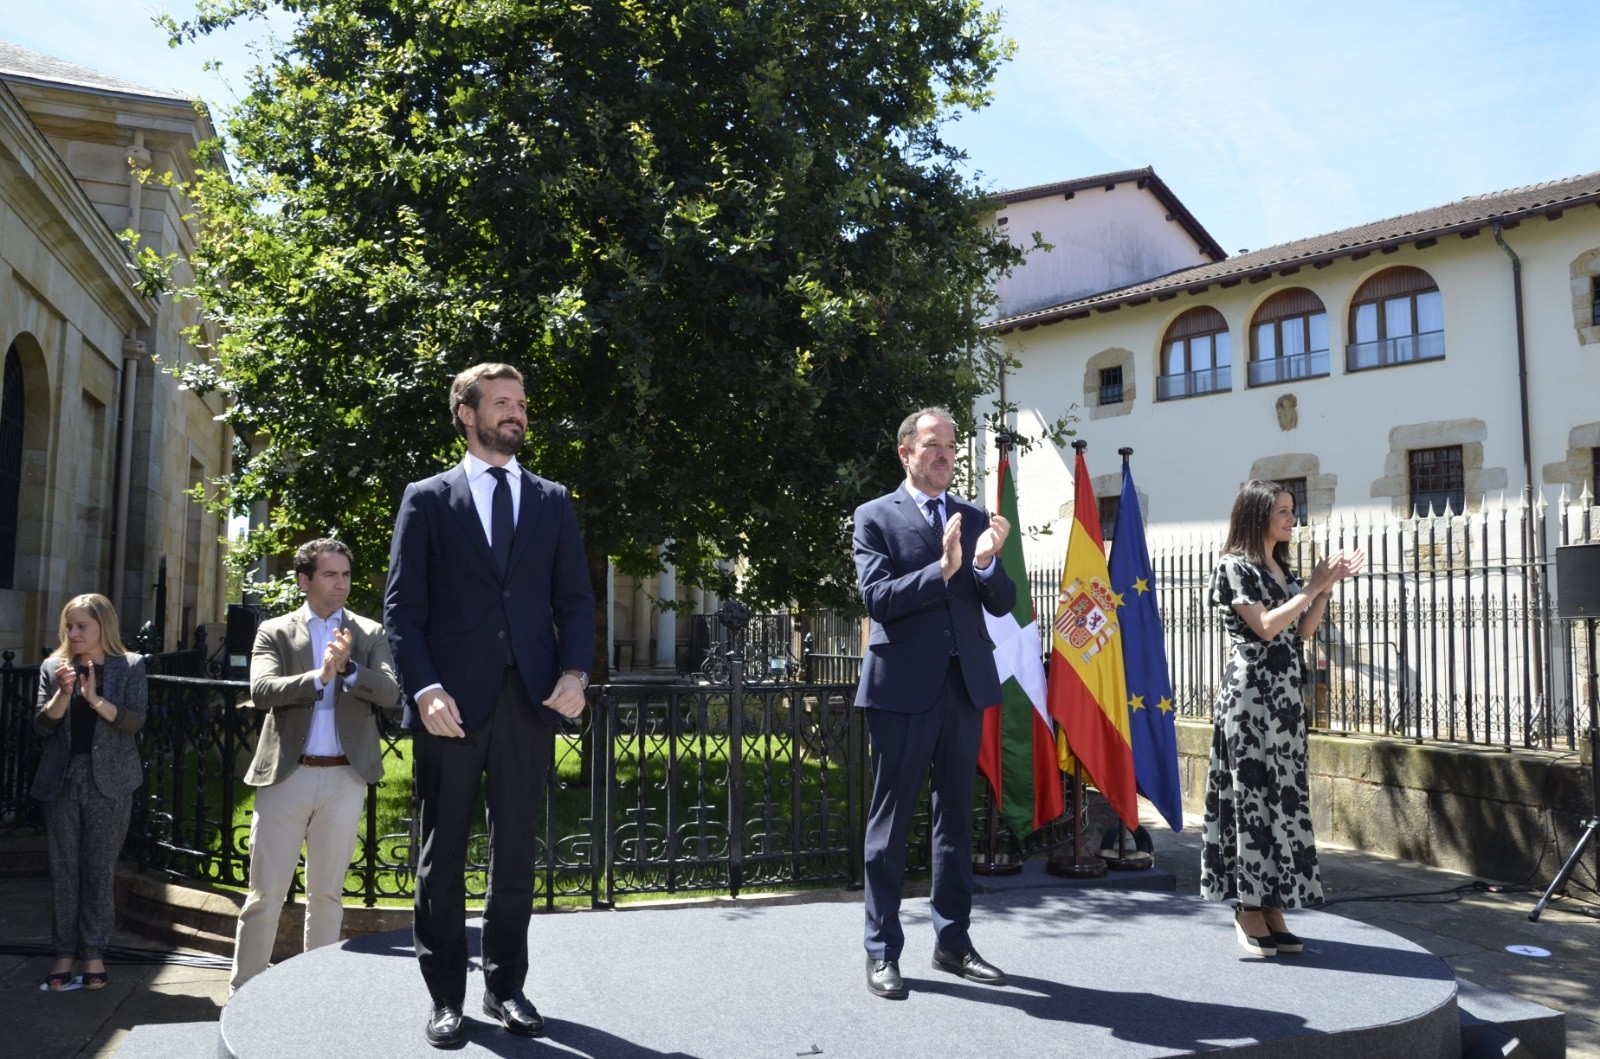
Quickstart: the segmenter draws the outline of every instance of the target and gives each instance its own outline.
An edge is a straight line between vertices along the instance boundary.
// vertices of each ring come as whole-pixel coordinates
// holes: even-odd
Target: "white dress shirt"
[[[474,504],[486,538],[493,549],[492,518],[492,498],[496,483],[495,476],[490,473],[491,465],[469,452],[464,458],[464,467]],[[514,457],[505,464],[512,502],[512,523],[514,528],[520,513],[521,487],[521,470]]]
[[[314,707],[306,743],[303,753],[312,756],[341,756],[344,752],[338,736],[335,715],[335,690],[332,684],[323,685],[319,673],[312,678],[319,697]],[[319,670],[335,632],[342,626],[342,608],[334,612],[326,619],[318,617],[307,605],[303,605],[303,613],[311,639],[313,666]],[[349,662],[351,672],[342,680],[347,689],[354,687],[358,676],[356,662]]]

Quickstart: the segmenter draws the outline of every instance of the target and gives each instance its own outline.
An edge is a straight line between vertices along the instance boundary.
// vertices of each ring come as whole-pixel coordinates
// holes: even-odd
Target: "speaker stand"
[[[1600,825],[1600,703],[1597,699],[1597,690],[1600,686],[1600,676],[1596,672],[1596,643],[1597,619],[1589,618],[1586,623],[1587,629],[1588,655],[1587,659],[1590,723],[1587,734],[1589,745],[1591,772],[1591,808],[1597,814],[1586,821],[1584,830],[1570,854],[1527,918],[1536,923],[1549,901],[1556,895],[1562,892],[1569,875],[1595,837],[1596,830]],[[1596,878],[1600,878],[1600,854],[1597,854]]]

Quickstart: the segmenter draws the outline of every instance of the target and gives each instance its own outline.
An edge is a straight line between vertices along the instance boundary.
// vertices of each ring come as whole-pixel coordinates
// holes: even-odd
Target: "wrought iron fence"
[[[629,895],[858,885],[869,783],[865,726],[854,704],[855,683],[742,685],[640,684],[596,685],[583,720],[561,728],[541,828],[536,897],[548,907],[563,899],[606,905]],[[147,781],[136,798],[126,851],[140,866],[172,876],[239,888],[248,881],[249,829],[243,781],[262,721],[260,711],[241,707],[249,694],[246,682],[151,673],[147,720],[138,735]],[[365,818],[344,896],[368,904],[412,895],[416,849],[408,776],[399,782],[369,786]],[[0,726],[6,740],[0,756],[5,825],[38,826],[29,790],[39,746],[31,725],[39,667],[18,665],[8,656],[0,666]],[[1001,854],[1046,851],[1070,839],[1071,830],[1061,823],[1021,844],[1006,834],[999,837]],[[477,833],[469,845],[467,894],[482,897],[488,870],[488,836]],[[908,869],[922,872],[929,864],[929,829],[926,803],[912,829]],[[385,762],[408,755],[411,738],[381,716]],[[987,833],[987,804],[979,804],[977,835]]]
[[[1600,535],[1589,498],[1550,505],[1493,504],[1467,515],[1323,522],[1301,529],[1292,550],[1295,568],[1308,572],[1318,557],[1339,549],[1362,548],[1368,557],[1365,572],[1340,584],[1307,653],[1308,697],[1316,727],[1467,744],[1567,750],[1576,746],[1583,721],[1573,690],[1581,687],[1582,630],[1555,617],[1552,546],[1594,540]],[[1176,703],[1181,715],[1209,718],[1227,657],[1227,639],[1207,597],[1210,578],[1220,557],[1220,539],[1151,540],[1151,552]],[[1055,612],[1062,567],[1034,567],[1028,580],[1036,611],[1041,616]]]

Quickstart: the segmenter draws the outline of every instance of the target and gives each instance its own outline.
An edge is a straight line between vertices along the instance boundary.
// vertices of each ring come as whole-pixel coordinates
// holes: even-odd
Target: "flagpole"
[[[1081,761],[1074,755],[1074,766],[1071,807],[1072,827],[1072,860],[1070,864],[1049,860],[1046,865],[1046,872],[1059,877],[1078,878],[1096,878],[1106,874],[1107,867],[1104,861],[1096,857],[1093,864],[1084,861],[1081,840],[1084,821],[1084,790]]]
[[[1106,853],[1107,848],[1103,839],[1099,858],[1110,868],[1121,870],[1147,870],[1153,867],[1153,859],[1138,849],[1137,835],[1143,831],[1142,827],[1131,833],[1128,828],[1119,822],[1114,826],[1116,830],[1116,845],[1113,855],[1108,857]],[[1125,477],[1133,448],[1125,446],[1118,449],[1118,453],[1122,458]],[[1116,549],[1116,542],[1113,538],[1112,549]],[[1129,849],[1130,843],[1135,848]]]
[[[973,859],[972,869],[975,874],[989,876],[1007,876],[1021,873],[1023,866],[1021,858],[1001,860],[998,851],[998,816],[999,812],[998,799],[992,785],[986,784],[985,806],[987,818],[983,856]],[[1014,442],[1012,436],[1004,432],[994,435],[1002,467],[1006,461]],[[1025,592],[1027,583],[1025,570],[1022,574]],[[1019,836],[1019,849],[1021,840],[1023,836]]]
[[[1072,836],[1072,860],[1070,864],[1058,862],[1052,858],[1046,865],[1046,872],[1060,877],[1089,878],[1103,876],[1106,871],[1105,863],[1097,859],[1094,865],[1085,863],[1082,853],[1082,831],[1084,820],[1084,790],[1081,759],[1074,751],[1073,758],[1073,777],[1071,806]],[[1081,460],[1089,442],[1080,438],[1072,442],[1076,457]],[[1079,519],[1080,513],[1074,511],[1074,519]]]

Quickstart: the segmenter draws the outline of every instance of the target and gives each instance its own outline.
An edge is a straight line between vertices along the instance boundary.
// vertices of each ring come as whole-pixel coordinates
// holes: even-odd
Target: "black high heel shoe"
[[[1248,934],[1239,919],[1245,911],[1260,912],[1258,908],[1247,908],[1241,905],[1236,908],[1235,919],[1236,935],[1239,945],[1253,955],[1267,957],[1276,956],[1279,950],[1271,933],[1259,936]]]
[[[1281,931],[1273,929],[1270,924],[1267,924],[1270,938],[1277,951],[1284,954],[1297,954],[1302,952],[1304,948],[1303,940],[1286,929]]]

